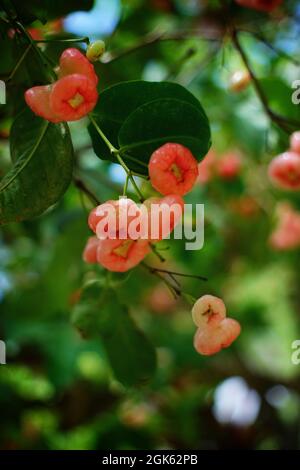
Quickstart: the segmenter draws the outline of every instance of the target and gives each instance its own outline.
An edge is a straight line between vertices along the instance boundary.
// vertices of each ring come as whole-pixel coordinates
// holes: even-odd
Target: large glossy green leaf
[[[12,160],[14,164],[12,168],[0,183],[0,223],[4,224],[9,222],[25,220],[39,215],[60,199],[66,190],[72,178],[73,162],[73,148],[67,125],[63,123],[55,125],[33,115],[30,110],[26,110],[17,117],[12,127],[10,141]]]
[[[196,107],[188,103],[174,99],[161,99],[146,104],[140,107],[129,116],[121,128],[119,134],[119,144],[121,148],[121,152],[127,152],[147,164],[153,151],[162,145],[167,142],[176,142],[186,146],[191,150],[195,157],[199,160],[207,153],[210,145],[210,130],[208,121]]]
[[[159,99],[175,99],[189,104],[195,107],[202,116],[204,122],[208,123],[206,115],[199,101],[187,90],[183,87],[177,84],[169,82],[159,82],[132,81],[121,83],[108,88],[102,93],[96,107],[92,113],[97,123],[113,145],[117,147],[119,143],[118,137],[121,127],[128,117],[141,106]],[[90,125],[89,130],[92,140],[94,151],[101,159],[114,160],[106,145],[92,125]],[[135,163],[124,155],[124,159],[130,168],[145,173],[147,172],[144,167]]]
[[[105,289],[100,281],[92,281],[84,287],[80,301],[73,311],[73,324],[86,336],[94,336],[99,334],[100,336],[112,369],[116,378],[125,385],[130,386],[144,381],[150,378],[154,373],[156,366],[156,357],[154,348],[145,336],[137,327],[128,312],[127,308],[119,303],[115,292],[111,289]]]

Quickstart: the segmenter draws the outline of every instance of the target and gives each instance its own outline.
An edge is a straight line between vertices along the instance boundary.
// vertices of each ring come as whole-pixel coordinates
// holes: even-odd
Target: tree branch
[[[123,50],[118,51],[105,54],[102,61],[104,63],[111,63],[127,56],[144,48],[161,42],[174,41],[180,41],[194,38],[198,37],[200,39],[208,41],[215,41],[220,42],[222,39],[222,35],[214,30],[214,32],[208,31],[195,30],[191,31],[177,31],[170,33],[160,33],[155,32],[148,35],[146,37],[136,44]]]
[[[88,196],[88,197],[93,204],[100,205],[101,203],[98,199],[92,192],[85,184],[81,179],[74,177],[74,185],[81,191]]]
[[[244,64],[247,69],[252,80],[253,85],[259,98],[266,113],[271,120],[280,128],[284,131],[289,134],[295,129],[300,128],[300,122],[287,118],[276,113],[269,107],[269,104],[261,85],[254,72],[247,56],[239,40],[238,35],[238,30],[234,29],[232,32],[232,40],[235,47],[238,52],[243,60]]]
[[[282,57],[291,62],[296,66],[300,66],[300,61],[291,56],[275,46],[271,43],[261,34],[255,31],[243,29],[239,29],[238,31],[248,34],[254,37],[255,39],[263,44],[277,55]]]

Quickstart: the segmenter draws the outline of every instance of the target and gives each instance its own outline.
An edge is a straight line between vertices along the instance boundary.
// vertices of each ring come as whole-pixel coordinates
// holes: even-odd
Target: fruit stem
[[[141,263],[141,267],[142,266],[147,270],[148,270],[150,274],[152,274],[162,280],[170,291],[173,297],[176,299],[180,296],[181,296],[181,291],[178,287],[173,285],[168,279],[156,270],[149,266],[145,263]]]
[[[180,296],[184,298],[188,303],[192,305],[196,302],[196,298],[189,294],[182,291],[181,286],[175,278],[175,276],[178,276],[199,279],[207,282],[207,278],[202,276],[177,272],[159,268],[153,267],[143,262],[140,264],[152,274],[161,279],[166,285],[171,292],[175,299]],[[163,274],[167,275],[178,285],[176,286],[166,278]]]
[[[107,146],[112,154],[116,154],[118,153],[118,149],[114,147],[112,143],[111,143],[98,125],[92,114],[88,114],[88,116],[91,122],[100,136]]]
[[[111,143],[98,125],[94,118],[91,114],[88,114],[89,118],[91,122],[94,126],[96,130],[105,143],[109,149],[112,155],[116,156],[115,157],[126,173],[139,199],[141,203],[143,203],[145,199],[134,179],[133,174],[129,168],[128,168],[120,154],[120,151]]]
[[[150,267],[149,265],[149,268],[159,272],[168,274],[170,275],[183,277],[197,279],[197,280],[208,281],[207,277],[202,276],[200,275],[196,275],[185,273],[176,272],[154,267]]]
[[[35,43],[50,43],[54,42],[73,43],[80,43],[82,42],[87,44],[87,46],[90,42],[88,37],[81,37],[77,38],[72,38],[60,39],[56,38],[50,39],[34,40]]]
[[[138,164],[139,165],[144,167],[148,169],[148,165],[145,163],[136,158],[131,155],[124,153],[123,154],[121,149],[120,152],[120,153],[125,160],[127,159],[132,161]]]
[[[149,244],[152,251],[158,258],[161,262],[165,262],[166,261],[164,257],[160,254],[155,246],[156,245],[149,243],[151,244]]]
[[[129,178],[127,174],[123,190],[123,196],[126,196],[127,194],[128,186]]]

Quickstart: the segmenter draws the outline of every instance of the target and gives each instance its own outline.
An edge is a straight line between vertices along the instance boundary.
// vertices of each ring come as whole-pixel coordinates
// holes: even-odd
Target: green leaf
[[[119,303],[114,290],[104,288],[102,281],[92,281],[84,287],[80,301],[74,310],[72,319],[75,326],[80,329],[83,334],[87,336],[93,336],[99,334],[116,378],[125,385],[130,386],[148,380],[154,373],[156,366],[156,357],[154,348],[145,336],[137,327],[128,312],[127,308]]]
[[[102,92],[96,107],[92,113],[97,123],[112,144],[117,147],[119,143],[119,133],[123,124],[130,115],[140,107],[155,100],[168,99],[175,99],[191,105],[198,110],[208,128],[208,121],[205,113],[199,101],[187,90],[183,87],[177,84],[169,82],[161,82],[131,81],[121,83],[108,88]],[[93,125],[89,125],[89,130],[92,140],[94,150],[99,158],[116,161],[95,129]],[[128,166],[133,170],[146,174],[147,170],[144,165],[140,165],[124,155],[124,158]]]
[[[25,110],[16,119],[12,127],[10,140],[11,156],[14,165],[7,175],[0,181],[0,224],[28,219],[39,215],[60,199],[66,190],[72,178],[73,162],[73,148],[67,124],[52,124],[33,115],[29,110]]]
[[[152,152],[165,143],[170,142],[176,142],[188,147],[199,161],[208,151],[210,144],[210,131],[208,121],[196,107],[188,103],[174,99],[163,99],[150,102],[140,107],[127,118],[122,127],[119,133],[119,143],[121,148],[121,152],[128,152],[136,158],[140,158],[144,163],[148,163]]]
[[[81,10],[90,10],[94,4],[93,0],[85,0],[84,2],[81,0],[68,0],[68,2],[64,2],[60,0],[32,0],[29,2],[25,2],[22,0],[12,0],[10,2],[18,16],[18,19],[25,23],[30,23],[35,19],[39,19],[44,22],[53,19],[59,18],[64,16],[71,12]]]
[[[117,379],[125,385],[133,385],[149,379],[154,373],[156,365],[156,358],[154,349],[142,332],[138,329],[129,315],[126,307],[120,305],[116,308],[115,303],[111,299],[110,306],[110,313],[113,318],[113,328],[109,331],[102,330],[101,336],[112,368]]]

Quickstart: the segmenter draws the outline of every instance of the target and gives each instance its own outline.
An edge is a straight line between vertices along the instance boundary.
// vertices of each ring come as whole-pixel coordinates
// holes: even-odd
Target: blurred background
[[[267,166],[272,157],[287,149],[289,135],[269,120],[251,82],[236,86],[235,73],[248,74],[239,54],[224,33],[226,26],[221,1],[192,0],[97,0],[90,12],[75,11],[46,25],[36,22],[30,25],[32,35],[65,37],[86,36],[105,40],[107,52],[96,66],[101,89],[124,80],[174,81],[186,87],[198,97],[208,115],[212,129],[212,149],[200,173],[199,181],[186,202],[205,203],[205,243],[201,251],[185,251],[185,240],[164,241],[160,245],[168,269],[206,276],[209,280],[181,279],[182,289],[195,297],[210,293],[224,298],[229,315],[242,323],[242,333],[231,347],[212,357],[200,357],[193,348],[194,326],[191,319],[190,306],[182,300],[174,300],[164,285],[139,266],[117,284],[118,293],[139,326],[156,347],[158,362],[156,374],[151,382],[127,389],[114,378],[100,340],[83,339],[70,321],[84,281],[94,274],[101,276],[101,268],[84,265],[82,251],[89,233],[86,222],[91,203],[73,184],[63,199],[43,216],[27,222],[2,226],[0,234],[0,339],[6,342],[6,365],[0,365],[0,447],[6,449],[295,449],[300,447],[300,366],[292,362],[292,342],[300,338],[299,245],[283,248],[271,242],[278,223],[278,207],[284,203],[300,212],[300,194],[275,190],[267,178]],[[272,15],[240,7],[228,1],[229,15],[244,32],[241,41],[271,107],[282,115],[299,119],[299,107],[291,102],[292,82],[300,78],[299,55],[300,11],[296,1],[285,1],[283,6]],[[94,155],[84,120],[70,125],[76,152],[76,174],[101,201],[117,197],[121,193],[125,178],[121,167],[99,159]],[[11,119],[0,110],[0,175],[10,168],[8,139]],[[55,62],[66,45],[46,43],[44,50]],[[151,185],[144,181],[142,188],[145,194],[152,195]],[[150,256],[149,263],[157,266],[157,260]]]

